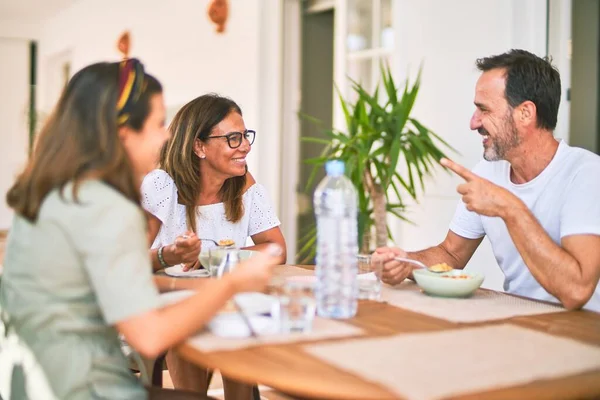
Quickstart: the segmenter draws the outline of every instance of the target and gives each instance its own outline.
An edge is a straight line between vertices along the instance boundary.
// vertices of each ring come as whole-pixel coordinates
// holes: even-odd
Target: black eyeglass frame
[[[233,149],[239,148],[242,143],[244,138],[249,141],[249,144],[252,145],[256,138],[256,130],[247,130],[244,132],[231,132],[225,135],[207,136],[206,140],[214,138],[226,138],[229,147]],[[232,146],[231,141],[233,137],[240,135],[239,143],[236,147]],[[249,133],[253,134],[251,142],[248,137]]]

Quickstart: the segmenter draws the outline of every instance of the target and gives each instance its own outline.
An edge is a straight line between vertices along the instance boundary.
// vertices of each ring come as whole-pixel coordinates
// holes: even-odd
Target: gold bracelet
[[[171,278],[170,290],[172,291],[175,290],[175,286],[176,280],[175,278]]]

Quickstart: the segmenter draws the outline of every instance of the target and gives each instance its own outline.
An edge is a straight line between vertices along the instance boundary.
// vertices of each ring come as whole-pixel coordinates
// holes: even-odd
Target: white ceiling
[[[31,22],[37,22],[45,18],[49,17],[79,0],[0,0],[0,20],[26,21]]]

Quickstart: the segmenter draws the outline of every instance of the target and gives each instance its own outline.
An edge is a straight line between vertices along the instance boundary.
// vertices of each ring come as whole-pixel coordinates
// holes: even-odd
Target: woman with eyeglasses
[[[0,299],[0,399],[183,399],[204,397],[155,388],[146,389],[130,370],[128,362],[120,348],[119,333],[143,356],[153,358],[198,332],[236,293],[265,289],[279,253],[275,246],[245,262],[221,280],[205,282],[197,293],[177,303],[164,306],[156,287],[176,289],[192,285],[159,276],[153,278],[148,251],[146,218],[140,204],[140,185],[143,177],[154,168],[161,148],[168,137],[164,124],[165,112],[161,84],[147,73],[139,61],[132,59],[121,62],[93,64],[76,73],[67,85],[54,111],[42,130],[33,153],[25,169],[7,193],[7,204],[16,211],[7,242]]]
[[[186,270],[198,267],[198,256],[203,246],[205,250],[214,244],[207,241],[200,242],[200,237],[217,241],[228,239],[233,240],[236,247],[260,250],[272,243],[279,245],[284,250],[279,259],[280,264],[286,261],[284,237],[279,227],[280,223],[264,187],[256,182],[247,171],[246,158],[255,139],[256,132],[246,128],[240,107],[233,100],[213,94],[207,94],[193,100],[181,108],[175,116],[169,128],[172,136],[165,144],[161,152],[159,168],[147,175],[143,182],[142,191],[143,206],[149,213],[149,230],[152,243],[151,256],[155,270],[183,263]],[[206,371],[192,365],[169,351],[167,355],[167,364],[176,388],[207,392]],[[225,380],[225,393],[227,398],[250,398],[251,386],[233,384]],[[252,239],[253,245],[245,248],[248,238]]]

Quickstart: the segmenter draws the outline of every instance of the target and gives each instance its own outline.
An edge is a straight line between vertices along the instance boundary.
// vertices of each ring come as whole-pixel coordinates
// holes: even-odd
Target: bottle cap
[[[339,160],[330,160],[332,161],[328,161],[325,165],[326,172],[328,176],[337,177],[342,176],[344,173],[345,169],[345,165],[343,161]]]

